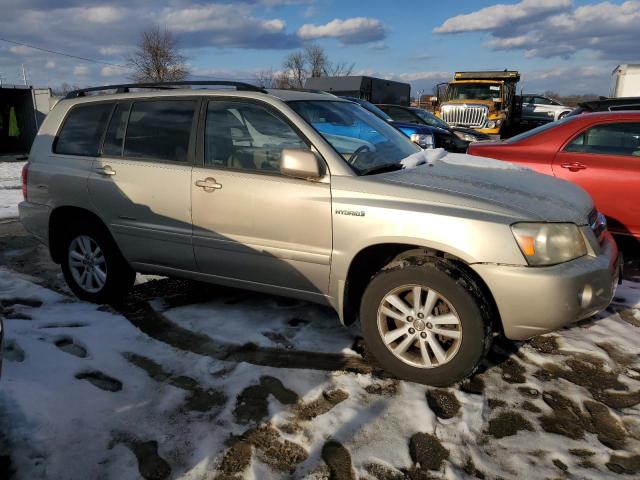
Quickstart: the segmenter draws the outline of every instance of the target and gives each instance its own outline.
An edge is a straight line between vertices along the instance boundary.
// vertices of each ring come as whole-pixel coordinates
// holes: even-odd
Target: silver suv
[[[25,201],[19,205],[23,225],[49,246],[53,261],[60,263],[66,280],[77,297],[94,302],[115,302],[132,287],[136,272],[183,277],[330,304],[345,325],[359,319],[368,349],[387,370],[402,378],[433,385],[448,385],[472,373],[488,349],[494,332],[521,341],[602,311],[612,299],[619,272],[618,249],[587,193],[572,184],[497,161],[419,148],[393,127],[356,104],[328,94],[264,89],[233,82],[234,89],[167,88],[132,92],[132,86],[121,86],[113,95],[88,95],[89,90],[77,91],[60,101],[42,124],[24,172]]]

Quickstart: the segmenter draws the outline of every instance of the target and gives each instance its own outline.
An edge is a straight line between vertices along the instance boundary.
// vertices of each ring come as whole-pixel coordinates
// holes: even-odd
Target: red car
[[[581,186],[591,195],[598,209],[607,216],[610,230],[614,233],[640,238],[640,111],[592,113],[570,117],[551,123],[501,142],[471,144],[467,150],[469,154],[498,159],[523,165],[544,174],[556,176]]]

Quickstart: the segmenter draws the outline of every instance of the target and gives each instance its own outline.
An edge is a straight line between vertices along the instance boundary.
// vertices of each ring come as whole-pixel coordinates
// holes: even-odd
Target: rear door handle
[[[208,192],[212,192],[217,189],[221,189],[222,185],[218,183],[217,183],[215,179],[211,177],[207,177],[206,179],[202,180],[197,180],[195,183],[196,186],[202,188],[206,191]]]
[[[104,176],[112,176],[116,174],[116,171],[112,169],[112,167],[108,165],[103,165],[105,166],[96,168],[96,173],[97,173]]]
[[[572,162],[570,163],[563,163],[562,162],[561,167],[569,170],[574,172],[579,170],[583,170],[587,168],[586,166],[578,162]]]

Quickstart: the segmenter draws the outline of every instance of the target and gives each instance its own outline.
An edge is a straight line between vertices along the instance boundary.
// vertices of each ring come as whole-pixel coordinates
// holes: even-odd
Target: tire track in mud
[[[123,315],[136,327],[149,336],[175,348],[210,357],[218,360],[237,363],[243,362],[255,365],[282,368],[307,369],[325,371],[341,370],[365,374],[374,372],[374,367],[362,358],[341,354],[283,350],[258,346],[252,343],[233,345],[216,341],[202,333],[197,333],[182,327],[169,320],[165,315],[152,307],[150,302],[162,296],[162,291],[173,291],[184,288],[183,280],[152,280],[145,284],[135,287],[134,292],[125,299],[121,304],[113,306],[114,310]],[[196,291],[190,304],[212,299]],[[176,304],[181,304],[184,299],[178,299]],[[185,293],[191,289],[184,289]]]

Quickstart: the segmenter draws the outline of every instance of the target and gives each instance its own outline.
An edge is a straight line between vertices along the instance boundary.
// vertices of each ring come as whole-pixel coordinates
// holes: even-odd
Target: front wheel
[[[135,279],[135,273],[127,264],[115,243],[107,232],[100,228],[88,225],[73,230],[67,234],[65,253],[62,259],[61,265],[66,282],[72,291],[78,298],[95,303],[108,303],[120,300],[125,293],[132,287]]]
[[[404,259],[392,267],[384,269],[372,279],[363,296],[360,315],[365,341],[369,350],[386,370],[403,379],[436,386],[446,386],[463,379],[475,370],[489,347],[492,335],[488,309],[478,288],[467,274],[448,261],[430,257]]]

